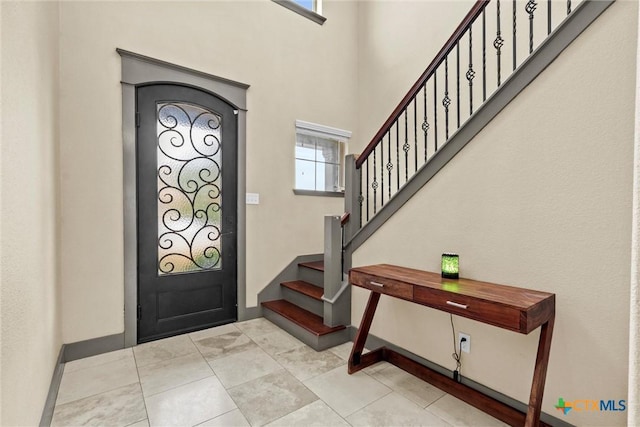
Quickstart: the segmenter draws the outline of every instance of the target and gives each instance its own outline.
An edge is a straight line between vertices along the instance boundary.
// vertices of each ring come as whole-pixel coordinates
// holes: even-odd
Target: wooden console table
[[[385,360],[422,379],[510,425],[532,427],[545,424],[539,422],[555,315],[555,294],[465,279],[442,279],[440,274],[385,264],[350,269],[349,278],[351,284],[371,291],[366,309],[356,336],[348,364],[348,372],[351,374],[380,361]],[[527,334],[541,325],[541,329],[527,415],[519,411],[410,359],[391,349],[384,347],[362,354],[381,293],[387,295],[520,333]]]

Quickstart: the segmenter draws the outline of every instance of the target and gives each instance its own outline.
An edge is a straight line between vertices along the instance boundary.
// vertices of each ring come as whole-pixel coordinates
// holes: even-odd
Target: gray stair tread
[[[319,287],[302,280],[296,280],[294,281],[282,282],[281,285],[282,286],[305,295],[316,300],[321,301],[324,293],[323,289]]]
[[[315,270],[319,271],[324,272],[324,261],[315,261],[313,262],[308,262],[300,263],[297,265],[304,267]]]
[[[345,329],[345,325],[340,325],[335,327],[331,327],[324,325],[322,317],[301,308],[285,300],[276,300],[274,301],[270,301],[262,302],[262,306],[276,313],[303,328],[314,335],[319,336],[330,334],[330,333]]]

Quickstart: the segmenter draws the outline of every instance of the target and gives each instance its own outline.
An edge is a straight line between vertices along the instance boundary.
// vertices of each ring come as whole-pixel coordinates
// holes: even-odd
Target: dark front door
[[[139,86],[136,93],[137,117],[137,150],[138,316],[138,343],[234,321],[237,317],[236,292],[237,264],[236,260],[237,166],[237,117],[232,106],[216,96],[190,87],[167,84]]]

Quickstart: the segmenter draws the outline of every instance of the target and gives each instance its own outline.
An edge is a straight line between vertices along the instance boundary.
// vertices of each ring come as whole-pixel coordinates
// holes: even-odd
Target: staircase
[[[567,0],[566,8],[553,9],[552,2],[526,1],[478,0],[435,57],[360,154],[347,156],[345,168],[345,210],[352,218],[346,226],[343,246],[345,263],[349,264],[352,254],[462,150],[495,117],[562,53],[614,0],[584,0],[579,2]],[[488,30],[487,19],[495,22],[496,33]],[[529,26],[522,28],[515,25],[524,19],[529,21]]]
[[[341,216],[325,215],[324,254],[300,256],[280,273],[258,296],[264,316],[313,348],[319,351],[349,340],[351,301],[350,287],[345,277],[351,266],[353,253],[414,195],[418,192],[527,86],[615,0],[584,0],[577,5],[568,0],[558,17],[551,1],[539,4],[545,13],[536,12],[539,3],[534,0],[506,2],[499,0],[478,0],[423,73],[400,102],[360,155],[347,155],[345,166],[345,213]],[[528,50],[518,49],[516,41],[517,15],[523,15],[530,25],[517,31],[518,37],[528,42]],[[512,32],[512,37],[500,31],[501,20]],[[495,20],[495,27],[487,26],[487,19]],[[476,43],[472,42],[472,33],[476,35]],[[496,33],[488,34],[494,28],[498,29]],[[477,34],[483,34],[480,43]]]
[[[284,281],[279,284],[282,299],[272,300],[262,302],[263,316],[316,350],[320,351],[345,342],[349,340],[349,332],[345,325],[327,326],[324,322],[324,309],[325,302],[322,298],[324,294],[324,261],[311,261],[297,263],[297,279]]]

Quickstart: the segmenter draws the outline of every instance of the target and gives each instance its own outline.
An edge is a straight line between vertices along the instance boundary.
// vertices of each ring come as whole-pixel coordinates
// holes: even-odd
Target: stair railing
[[[404,97],[355,161],[354,176],[349,175],[349,159],[347,159],[347,193],[356,189],[358,206],[346,207],[353,217],[347,235],[351,236],[374,216],[438,151],[464,123],[504,82],[549,34],[560,24],[561,19],[553,21],[552,14],[563,19],[572,12],[572,1],[539,1],[545,3],[546,21],[533,21],[539,5],[536,0],[478,0],[471,9],[420,77]],[[487,45],[494,51],[488,53]]]

